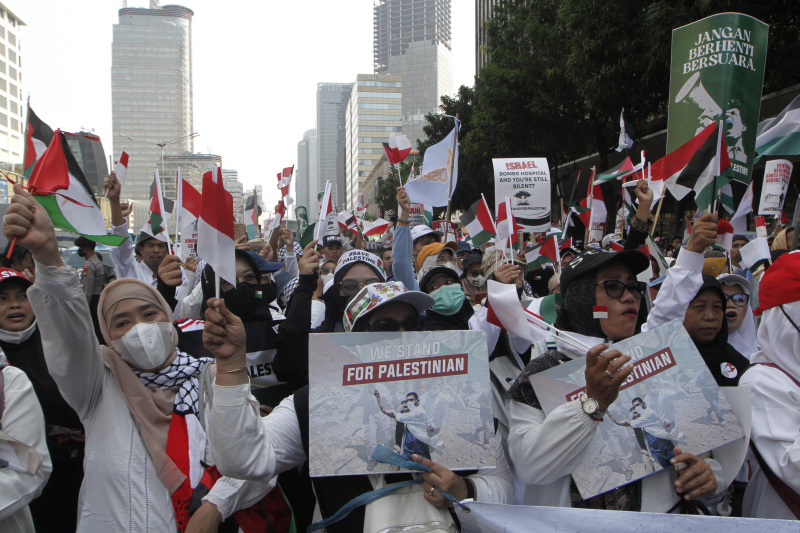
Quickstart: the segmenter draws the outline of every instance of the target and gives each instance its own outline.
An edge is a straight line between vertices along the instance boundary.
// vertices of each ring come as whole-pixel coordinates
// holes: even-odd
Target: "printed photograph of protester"
[[[483,332],[462,332],[457,337],[443,332],[392,333],[315,334],[310,336],[310,379],[309,462],[312,476],[346,475],[396,472],[400,467],[379,463],[371,456],[379,445],[410,459],[414,453],[454,470],[494,467],[495,447],[492,407],[485,339]]]
[[[740,423],[682,325],[675,321],[615,344],[614,348],[631,355],[635,370],[620,390],[619,396],[608,408],[594,438],[586,449],[573,475],[582,497],[589,498],[672,466],[670,462],[675,447],[692,454],[700,455],[744,436]],[[584,361],[572,361],[531,377],[531,381],[546,413],[566,401],[579,401],[585,391]]]

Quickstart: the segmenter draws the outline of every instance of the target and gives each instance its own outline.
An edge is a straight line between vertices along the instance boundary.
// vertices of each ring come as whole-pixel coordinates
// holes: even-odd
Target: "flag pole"
[[[458,112],[455,117],[455,128],[451,161],[449,172],[449,191],[447,209],[445,218],[446,224],[445,242],[447,242],[447,237],[450,230],[451,208],[451,199],[453,191],[453,174],[455,161],[456,157],[458,137]]]
[[[182,248],[179,230],[180,214],[181,211],[183,198],[182,197],[182,179],[181,170],[179,166],[176,175],[176,200],[178,200],[175,205],[176,209],[176,220],[175,224],[176,228],[176,239],[175,237],[176,247],[182,252]]]
[[[651,237],[655,231],[655,228],[659,218],[663,200],[665,196],[662,196],[659,200],[654,219],[650,232]]]
[[[590,181],[587,198],[587,206],[589,209],[590,214],[589,219],[589,225],[585,229],[584,248],[588,246],[589,242],[590,231],[591,225],[591,212],[593,205],[594,201],[593,194],[593,182],[596,172],[596,167],[593,166],[591,169],[592,172],[590,177]],[[591,205],[589,205],[588,198],[591,195],[592,198]]]

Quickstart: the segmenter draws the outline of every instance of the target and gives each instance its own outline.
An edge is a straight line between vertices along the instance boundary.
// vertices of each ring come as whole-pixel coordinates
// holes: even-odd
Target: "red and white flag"
[[[291,183],[293,173],[294,165],[290,166],[283,169],[281,173],[278,174],[279,178],[279,183],[278,187],[281,191],[282,196],[289,196],[289,190]]]
[[[406,135],[396,135],[391,132],[388,143],[383,143],[384,149],[386,153],[388,161],[392,165],[402,162],[412,150],[412,146],[410,141]]]
[[[345,210],[341,210],[338,214],[337,218],[339,226],[344,230],[349,231],[352,233],[357,234],[358,232],[358,227],[356,218],[353,214]]]
[[[177,176],[177,212],[179,217],[178,224],[178,230],[182,231],[188,228],[192,228],[200,215],[202,202],[201,195],[191,184],[182,178],[181,169],[178,169]]]
[[[325,235],[338,234],[338,226],[336,218],[336,213],[332,201],[332,187],[331,182],[327,181],[321,204],[319,219],[315,229],[315,239],[320,241]]]
[[[487,321],[511,333],[529,341],[533,340],[527,318],[516,291],[515,284],[504,284],[490,279],[487,283],[488,296],[487,301]]]
[[[386,232],[389,227],[391,223],[379,217],[377,220],[371,222],[364,220],[363,223],[363,236],[368,236],[381,235]]]
[[[767,238],[767,233],[766,224],[764,216],[755,216],[756,237],[762,237]]]
[[[608,306],[593,306],[593,318],[598,319],[608,319]]]
[[[497,236],[496,234],[497,246],[505,255],[506,252],[519,247],[518,242],[518,231],[522,229],[516,222],[512,209],[510,200],[507,196],[504,202],[499,204],[496,224]]]
[[[727,219],[723,218],[717,223],[717,231],[716,246],[725,250],[726,254],[731,252],[733,236],[734,232],[733,227]]]
[[[233,201],[231,194],[225,189],[220,169],[216,166],[212,171],[206,172],[203,178],[203,189],[200,215],[198,227],[198,237],[197,250],[198,256],[206,261],[222,279],[234,285],[236,283]]]
[[[121,184],[125,184],[127,176],[127,171],[129,155],[125,151],[121,151],[121,153],[115,167],[115,173],[117,178]]]

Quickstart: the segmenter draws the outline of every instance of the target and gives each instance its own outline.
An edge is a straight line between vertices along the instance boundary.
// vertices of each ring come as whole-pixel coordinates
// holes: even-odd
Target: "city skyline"
[[[275,172],[296,162],[298,141],[306,130],[315,126],[317,84],[324,81],[351,82],[357,73],[372,71],[372,1],[361,0],[344,14],[339,7],[320,1],[301,5],[249,5],[247,18],[237,9],[223,9],[208,0],[188,0],[179,3],[194,11],[192,45],[194,113],[194,131],[200,132],[193,151],[222,154],[225,168],[236,168],[246,190],[257,184],[264,185],[265,205],[269,210],[280,197],[272,179]],[[106,152],[112,155],[110,67],[112,32],[120,6],[99,0],[87,0],[80,13],[55,0],[44,0],[34,9],[23,4],[8,5],[28,24],[23,30],[26,61],[26,89],[37,112],[47,124],[67,130],[93,130],[102,138]],[[453,8],[453,50],[460,60],[454,62],[454,87],[474,84],[474,4],[470,2]],[[299,21],[312,34],[329,36],[330,46],[309,45],[296,37],[296,24],[271,24],[269,33],[262,30],[263,20]],[[81,57],[79,72],[84,83],[53,87],[51,79],[75,74],[74,57]],[[253,50],[281,50],[279,54],[267,54],[268,61],[256,61]],[[352,32],[335,32],[336,21],[346,21]],[[129,7],[147,7],[147,0],[129,1]],[[316,17],[305,16],[312,10]],[[55,38],[60,47],[52,47]]]

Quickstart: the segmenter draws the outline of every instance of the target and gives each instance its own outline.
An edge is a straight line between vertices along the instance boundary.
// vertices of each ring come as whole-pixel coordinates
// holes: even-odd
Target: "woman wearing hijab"
[[[42,344],[48,368],[67,403],[76,411],[86,429],[85,481],[80,489],[78,531],[184,531],[189,521],[188,506],[193,489],[203,475],[204,463],[214,463],[206,449],[206,436],[201,419],[200,376],[211,360],[195,358],[176,350],[177,338],[169,306],[151,285],[131,278],[118,280],[104,288],[98,307],[101,332],[107,345],[101,347],[95,338],[89,309],[80,287],[77,271],[63,265],[50,218],[40,204],[18,185],[4,220],[4,235],[31,249],[38,271],[37,282],[27,291],[42,334]],[[266,484],[220,478],[191,520],[207,524],[217,523],[238,509],[258,501],[268,492]]]
[[[509,454],[517,474],[530,490],[526,490],[524,503],[530,505],[589,507],[636,511],[665,512],[682,498],[711,497],[725,486],[722,467],[715,460],[703,460],[676,448],[672,463],[686,462],[689,466],[678,473],[670,468],[586,501],[581,498],[571,478],[572,471],[594,436],[605,412],[616,399],[621,385],[633,369],[629,357],[616,350],[608,350],[607,340],[620,341],[640,332],[647,315],[643,304],[645,285],[635,277],[649,266],[649,259],[638,251],[627,250],[619,252],[591,249],[581,253],[563,269],[560,278],[563,301],[555,326],[594,348],[585,353],[556,338],[556,347],[531,360],[510,390],[514,400],[508,409],[511,420],[508,442]],[[563,404],[545,416],[528,377],[567,361],[586,357],[586,392],[579,401]],[[693,233],[689,248],[705,249],[707,236],[701,221],[700,227]],[[594,318],[593,306],[607,307],[607,318]],[[716,220],[704,223],[710,230],[713,243],[716,237]]]
[[[486,292],[486,278],[482,275],[481,266],[482,256],[477,253],[471,253],[464,258],[462,262],[463,266],[463,271],[461,275],[461,281],[463,292],[472,306],[481,305],[477,298],[478,293]]]
[[[752,365],[745,373],[740,382],[741,386],[750,387],[752,392],[752,422],[751,445],[760,467],[750,480],[744,497],[743,516],[758,518],[800,520],[800,510],[787,504],[797,502],[800,494],[800,388],[800,252],[786,253],[771,265],[760,281],[759,292],[759,307],[753,312],[762,317],[758,332],[759,351],[751,357]]]
[[[758,351],[758,345],[755,319],[750,302],[751,286],[748,280],[741,276],[734,274],[728,274],[717,277],[717,281],[721,284],[727,300],[725,318],[728,325],[728,343],[738,352],[749,359],[752,355]]]
[[[446,330],[469,330],[469,321],[474,313],[472,306],[466,298],[459,276],[456,270],[456,243],[451,241],[446,243],[435,243],[424,246],[420,251],[417,257],[417,274],[420,290],[434,298],[434,303],[431,309],[426,312],[425,323],[425,330],[429,331]]]

